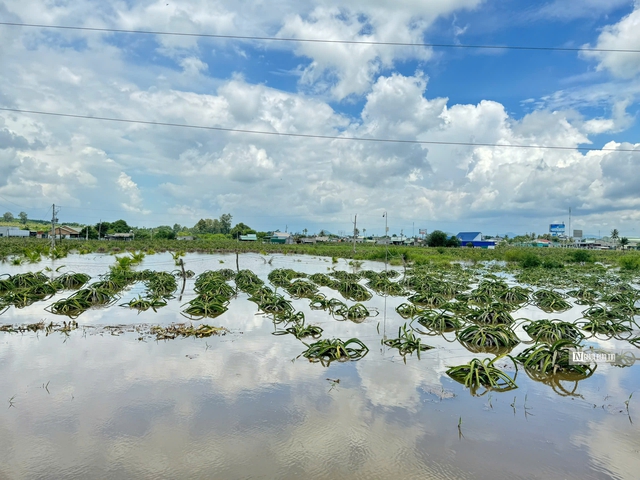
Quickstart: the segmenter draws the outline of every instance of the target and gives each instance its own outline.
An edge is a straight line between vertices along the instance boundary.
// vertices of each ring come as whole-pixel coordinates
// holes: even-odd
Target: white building
[[[30,237],[30,230],[23,230],[16,227],[0,227],[0,237]]]

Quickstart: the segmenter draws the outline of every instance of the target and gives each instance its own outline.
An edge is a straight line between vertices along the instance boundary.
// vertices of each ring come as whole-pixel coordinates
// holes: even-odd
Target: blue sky
[[[17,213],[23,209],[35,217],[53,203],[61,206],[61,221],[95,222],[123,218],[135,225],[194,224],[201,218],[215,218],[225,213],[260,230],[349,231],[354,213],[368,233],[383,233],[382,212],[388,211],[392,233],[416,229],[475,230],[490,233],[547,231],[549,223],[568,219],[568,208],[574,209],[573,226],[594,233],[616,229],[629,236],[640,236],[638,97],[640,93],[640,53],[487,50],[235,40],[42,29],[0,26],[0,107],[277,132],[430,141],[568,146],[565,151],[495,147],[412,145],[275,137],[38,116],[0,111],[0,208]],[[631,1],[605,0],[530,2],[463,0],[422,1],[416,0],[293,1],[136,1],[23,2],[0,0],[0,21],[72,26],[214,34],[389,42],[541,46],[640,50],[640,4]],[[574,147],[605,148],[587,153]]]

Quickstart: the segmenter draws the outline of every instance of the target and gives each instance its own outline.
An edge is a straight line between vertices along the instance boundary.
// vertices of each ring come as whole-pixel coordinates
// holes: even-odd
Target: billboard
[[[563,223],[556,223],[554,224],[550,224],[549,228],[549,232],[552,234],[556,235],[560,234],[564,234],[565,230],[565,224]]]
[[[573,237],[576,238],[582,238],[583,236],[583,231],[581,230],[575,230],[574,228],[573,233]]]
[[[421,235],[425,235],[427,234],[427,230],[425,229],[419,229],[419,234]]]

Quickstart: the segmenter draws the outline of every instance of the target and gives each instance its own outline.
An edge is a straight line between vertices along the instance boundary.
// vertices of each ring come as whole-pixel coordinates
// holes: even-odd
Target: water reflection
[[[639,428],[604,409],[541,396],[536,383],[522,382],[514,410],[509,405],[513,396],[494,394],[491,409],[473,399],[444,375],[448,358],[437,350],[427,361],[402,363],[384,351],[373,350],[364,362],[333,364],[327,369],[301,360],[291,361],[301,347],[295,339],[254,334],[142,343],[132,333],[117,337],[72,332],[64,344],[62,337],[37,337],[33,334],[2,336],[0,392],[16,396],[14,408],[0,409],[0,473],[8,478],[131,477],[142,478],[212,476],[216,478],[329,478],[339,474],[348,478],[530,478],[534,472],[546,478],[578,478],[594,470],[621,475],[629,470],[605,462],[608,454],[591,450],[621,444],[627,453],[640,448]],[[625,370],[617,370],[617,385],[638,383]],[[601,428],[608,439],[593,445],[594,423]],[[528,393],[529,419],[522,417],[524,391]],[[589,395],[596,396],[607,386],[600,383]],[[461,416],[463,439],[459,439],[457,425]],[[637,460],[616,454],[620,462]],[[589,455],[594,455],[596,465],[590,464]],[[336,386],[326,378],[341,380]]]

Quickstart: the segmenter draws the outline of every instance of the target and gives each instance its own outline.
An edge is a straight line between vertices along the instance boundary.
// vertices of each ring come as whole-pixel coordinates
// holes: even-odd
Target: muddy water
[[[308,322],[322,325],[325,337],[360,338],[371,350],[361,361],[322,366],[297,357],[305,347],[292,336],[272,336],[274,326],[243,293],[231,301],[229,312],[205,323],[228,327],[228,335],[203,339],[180,339],[160,343],[131,332],[115,336],[98,328],[105,325],[166,324],[185,321],[179,306],[193,297],[192,280],[187,283],[182,301],[175,299],[164,309],[140,313],[116,306],[84,313],[77,320],[83,328],[69,334],[0,334],[0,478],[210,478],[233,479],[256,478],[453,479],[566,479],[637,478],[640,471],[640,364],[624,369],[601,364],[591,378],[554,389],[518,373],[516,390],[475,397],[445,375],[446,366],[462,364],[475,356],[453,341],[453,337],[424,337],[424,342],[437,347],[405,362],[396,352],[381,345],[383,335],[393,336],[404,322],[394,310],[403,299],[374,297],[366,306],[377,308],[381,314],[360,324],[335,320],[324,311],[311,311],[306,300],[294,300],[295,307],[305,313]],[[286,267],[309,273],[326,272],[332,262],[316,257],[275,256],[270,266],[258,255],[240,256],[240,268],[250,268],[264,280],[272,268]],[[51,300],[18,310],[12,308],[0,316],[0,324],[64,320],[43,310]],[[113,256],[71,256],[52,265],[96,275],[105,271],[113,261]],[[186,267],[198,273],[208,269],[235,268],[235,256],[186,256]],[[174,267],[170,255],[148,256],[141,268],[171,271]],[[44,265],[0,266],[0,274],[41,269]],[[516,315],[540,318],[550,318],[530,306]],[[134,286],[118,304],[142,292],[142,287]],[[363,268],[382,270],[380,263],[364,263]],[[601,346],[618,349],[618,345],[599,340]],[[635,390],[628,412],[624,403]],[[573,311],[551,317],[569,318]],[[337,268],[350,270],[341,260]],[[338,299],[339,293],[322,289]]]

